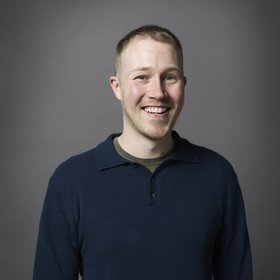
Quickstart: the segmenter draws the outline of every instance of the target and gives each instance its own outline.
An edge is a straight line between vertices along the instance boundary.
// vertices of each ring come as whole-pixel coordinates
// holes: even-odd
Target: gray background
[[[154,23],[160,24],[173,30],[182,41],[185,52],[185,68],[188,79],[185,107],[176,127],[181,135],[198,144],[209,147],[221,153],[230,160],[238,173],[246,205],[254,262],[255,279],[279,279],[280,271],[279,238],[280,234],[279,215],[279,116],[279,57],[280,44],[279,31],[279,1],[252,0],[246,1],[209,0],[171,1],[132,0],[122,1],[21,1],[1,0],[0,5],[1,89],[0,118],[1,133],[0,180],[0,216],[1,220],[0,243],[0,264],[1,280],[27,280],[31,279],[40,212],[49,177],[58,164],[70,156],[92,148],[110,134],[121,130],[121,110],[108,85],[108,78],[113,72],[114,47],[118,39],[131,29],[143,24]]]

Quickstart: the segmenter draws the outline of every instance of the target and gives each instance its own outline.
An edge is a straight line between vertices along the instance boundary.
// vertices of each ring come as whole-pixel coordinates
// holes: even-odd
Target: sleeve
[[[34,265],[33,280],[77,280],[78,278],[80,260],[78,230],[78,215],[77,198],[68,186],[66,181],[56,176],[52,176],[48,188],[44,202],[41,217]]]
[[[252,262],[249,238],[247,228],[244,204],[240,187],[237,178],[235,177],[234,183],[226,195],[225,201],[226,199],[223,221],[216,243],[214,257],[214,280],[253,280],[252,271]]]

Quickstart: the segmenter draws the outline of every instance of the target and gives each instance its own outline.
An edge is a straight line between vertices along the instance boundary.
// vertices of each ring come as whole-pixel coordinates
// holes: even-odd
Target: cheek
[[[178,86],[170,88],[169,93],[170,93],[170,97],[171,97],[174,103],[182,104],[183,106],[184,98],[184,88],[181,87],[181,86]]]
[[[129,100],[130,100],[130,102],[135,104],[142,100],[143,95],[144,97],[145,90],[142,85],[136,84],[129,84],[126,89],[126,99]]]

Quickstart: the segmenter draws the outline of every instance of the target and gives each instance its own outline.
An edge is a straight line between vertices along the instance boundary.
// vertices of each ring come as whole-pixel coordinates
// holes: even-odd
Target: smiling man
[[[95,148],[82,154],[72,157],[60,165],[51,177],[43,208],[37,247],[33,280],[77,280],[79,272],[84,280],[229,280],[252,280],[251,254],[242,195],[235,172],[229,162],[218,154],[208,149],[194,145],[172,130],[183,106],[186,81],[183,69],[183,54],[180,42],[176,36],[168,30],[159,26],[149,25],[134,30],[121,39],[117,46],[115,73],[110,79],[110,83],[117,99],[121,102],[123,113],[123,129],[121,133],[112,134],[102,143]]]
[[[135,156],[142,158],[154,158],[166,153],[173,147],[172,129],[183,105],[184,95],[184,88],[186,83],[186,79],[183,74],[183,67],[182,54],[179,43],[177,47],[173,41],[173,45],[168,41],[155,41],[155,39],[139,35],[127,41],[119,52],[116,64],[116,70],[117,76],[110,77],[110,82],[117,98],[121,101],[123,110],[123,131],[118,140],[123,149]]]

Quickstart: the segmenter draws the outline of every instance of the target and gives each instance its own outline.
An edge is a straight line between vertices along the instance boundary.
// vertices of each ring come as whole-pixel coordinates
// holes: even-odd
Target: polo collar
[[[130,162],[124,158],[117,153],[113,144],[113,140],[114,138],[119,136],[121,134],[119,133],[114,133],[116,134],[111,134],[105,141],[99,144],[96,148],[96,163],[99,170],[107,169],[122,165],[128,164]]]
[[[181,137],[180,136],[176,131],[172,131],[172,135],[174,139],[175,145],[174,150],[169,159],[170,160],[179,161],[187,163],[200,163],[198,151],[197,146],[191,143],[187,140]]]
[[[129,164],[130,162],[118,154],[113,144],[113,139],[121,134],[120,133],[116,133],[110,135],[105,141],[99,144],[96,148],[96,163],[99,170],[103,170],[123,165]],[[191,144],[187,139],[181,138],[177,132],[173,131],[172,134],[174,138],[175,142],[175,147],[173,152],[168,160],[185,162],[186,163],[199,163],[199,157],[197,149],[195,145]]]

